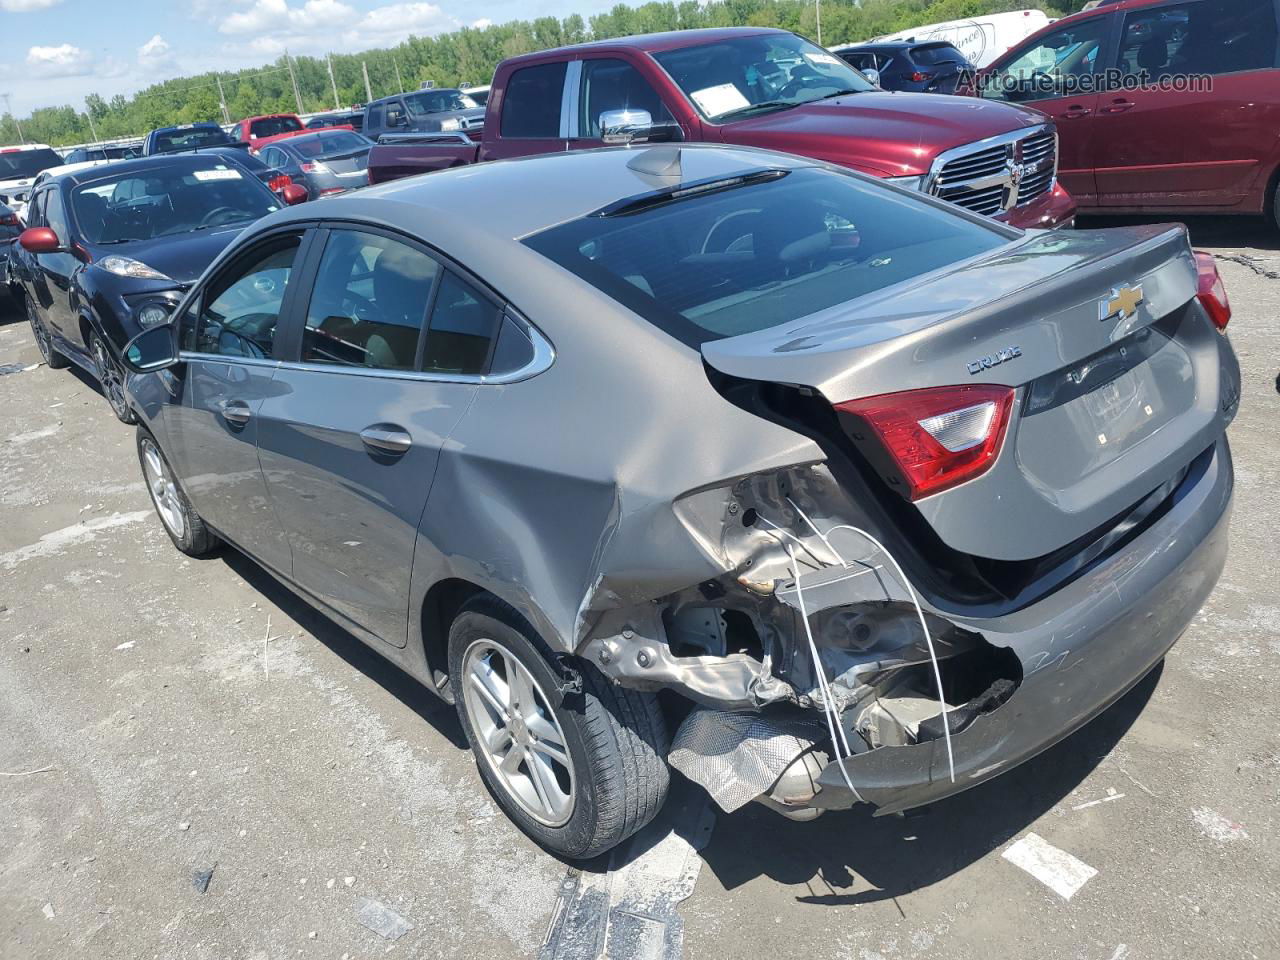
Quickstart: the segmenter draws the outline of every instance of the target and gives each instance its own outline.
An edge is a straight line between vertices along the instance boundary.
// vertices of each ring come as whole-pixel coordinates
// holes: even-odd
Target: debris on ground
[[[53,907],[51,903],[45,903],[42,909],[42,911],[45,917],[50,920],[54,919],[56,915]]]
[[[1072,855],[1050,844],[1038,835],[1032,832],[1027,834],[1005,850],[1002,857],[1022,869],[1057,893],[1069,901],[1098,871]]]
[[[362,898],[357,902],[356,911],[357,919],[364,926],[388,940],[397,940],[406,933],[413,929],[414,925],[379,901],[369,898]]]
[[[55,772],[55,768],[50,765],[36,769],[13,772],[0,772],[0,776],[11,777],[20,777],[49,772]]]
[[[1191,810],[1191,817],[1204,835],[1209,838],[1219,842],[1232,842],[1236,840],[1250,838],[1242,825],[1231,820],[1207,807],[1201,807]]]
[[[198,869],[192,872],[192,883],[198,893],[203,894],[207,892],[210,883],[217,864],[215,864],[206,869]]]

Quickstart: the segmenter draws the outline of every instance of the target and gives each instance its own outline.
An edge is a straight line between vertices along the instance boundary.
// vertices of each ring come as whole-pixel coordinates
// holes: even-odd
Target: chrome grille
[[[1053,188],[1057,171],[1057,137],[1053,127],[1042,127],[1030,132],[1021,131],[944,153],[935,162],[926,186],[928,192],[981,214],[993,216],[1031,201]]]

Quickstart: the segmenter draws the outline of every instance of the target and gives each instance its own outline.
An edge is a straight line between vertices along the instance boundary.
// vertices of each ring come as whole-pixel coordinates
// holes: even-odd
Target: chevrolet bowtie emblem
[[[1100,321],[1106,321],[1114,318],[1122,322],[1135,315],[1138,306],[1145,301],[1142,284],[1129,287],[1113,288],[1109,297],[1102,299],[1099,303],[1099,317]]]

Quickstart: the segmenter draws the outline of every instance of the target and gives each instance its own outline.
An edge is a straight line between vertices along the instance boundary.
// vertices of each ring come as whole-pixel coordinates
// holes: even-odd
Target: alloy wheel
[[[158,514],[168,530],[175,539],[181,540],[185,533],[186,525],[178,489],[166,462],[153,441],[147,439],[142,442],[144,471],[149,491]]]
[[[117,362],[110,355],[102,339],[95,335],[93,339],[93,351],[95,362],[99,371],[99,380],[105,396],[118,418],[128,420],[131,414],[125,394],[124,383],[124,372]]]
[[[37,313],[31,300],[27,298],[25,302],[27,316],[32,329],[34,338],[46,365],[51,363],[53,349],[49,335]]]
[[[501,787],[522,809],[539,822],[552,827],[563,825],[571,818],[574,806],[575,769],[562,728],[551,708],[550,701],[532,674],[515,655],[490,639],[478,639],[464,653],[462,667],[464,707],[484,759]]]

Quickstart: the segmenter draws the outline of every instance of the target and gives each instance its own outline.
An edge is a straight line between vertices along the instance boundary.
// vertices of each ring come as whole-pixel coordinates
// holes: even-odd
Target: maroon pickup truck
[[[497,67],[482,132],[386,136],[370,152],[368,169],[371,183],[472,163],[615,144],[670,141],[724,143],[773,149],[831,162],[948,199],[967,208],[1023,228],[1052,228],[1072,221],[1076,204],[1057,181],[1057,136],[1053,122],[1040,112],[1008,104],[945,96],[881,91],[836,56],[793,34],[778,29],[738,28],[684,31],[601,41],[510,58]]]

